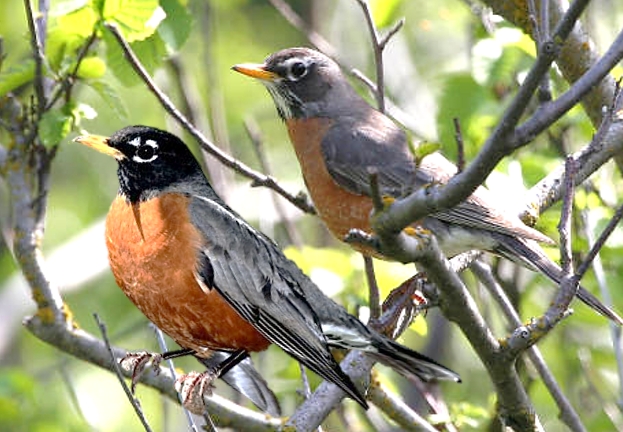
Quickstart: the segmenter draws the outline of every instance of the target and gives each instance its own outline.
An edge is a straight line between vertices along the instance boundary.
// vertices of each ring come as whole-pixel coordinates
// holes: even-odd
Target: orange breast
[[[178,194],[169,194],[139,204],[135,215],[132,207],[119,195],[112,204],[106,223],[106,239],[111,267],[117,283],[134,304],[156,325],[183,347],[193,349],[199,353],[205,352],[209,349],[244,349],[248,351],[261,351],[270,343],[235,312],[215,290],[204,292],[195,279],[196,262],[203,238],[190,222],[188,211],[188,198]],[[137,223],[138,218],[142,234]]]
[[[324,222],[332,233],[341,241],[351,228],[357,228],[367,232],[371,231],[369,219],[373,206],[370,197],[349,192],[334,181],[326,167],[321,148],[321,140],[332,123],[329,119],[307,119],[303,120],[288,120],[287,124],[289,135],[299,161],[306,184],[315,206]]]

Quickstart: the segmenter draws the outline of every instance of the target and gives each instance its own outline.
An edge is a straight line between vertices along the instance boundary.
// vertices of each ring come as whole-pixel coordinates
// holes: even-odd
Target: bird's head
[[[285,119],[330,116],[334,111],[339,109],[352,98],[359,98],[343,75],[337,63],[322,53],[306,48],[289,48],[277,52],[267,57],[264,63],[258,64],[247,63],[235,65],[232,69],[245,75],[258,79],[266,86],[274,101],[281,119]]]
[[[178,137],[165,131],[146,126],[129,126],[118,131],[109,137],[94,135],[85,135],[77,137],[75,141],[85,145],[115,158],[118,163],[118,175],[120,186],[120,193],[125,196],[127,200],[133,203],[147,200],[164,192],[174,191],[184,193],[192,193],[194,188],[207,182],[198,163],[189,149]]]

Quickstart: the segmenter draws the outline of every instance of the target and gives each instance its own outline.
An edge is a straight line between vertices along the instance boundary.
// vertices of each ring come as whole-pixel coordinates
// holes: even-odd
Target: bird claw
[[[125,370],[131,372],[131,390],[133,394],[140,378],[147,368],[147,364],[151,362],[151,367],[156,375],[160,373],[160,364],[162,360],[162,355],[158,353],[152,353],[145,351],[129,353],[119,360],[120,366]]]
[[[415,317],[422,309],[426,310],[427,300],[418,288],[421,282],[419,274],[405,281],[398,287],[391,291],[382,306],[385,318],[377,323],[381,332],[389,337],[394,338],[403,332],[411,323]]]
[[[206,407],[204,399],[204,395],[211,396],[213,387],[212,383],[217,377],[213,371],[207,371],[202,373],[193,372],[180,376],[175,383],[175,388],[180,395],[183,406],[188,410],[194,414],[200,415],[204,413]]]

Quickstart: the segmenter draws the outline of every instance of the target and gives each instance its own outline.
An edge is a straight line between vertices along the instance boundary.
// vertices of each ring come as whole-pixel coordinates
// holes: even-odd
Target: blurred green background
[[[79,126],[62,140],[53,167],[44,250],[53,282],[60,286],[65,300],[84,329],[99,334],[92,315],[97,312],[107,325],[114,344],[130,350],[158,350],[152,328],[116,286],[107,266],[101,223],[117,189],[114,161],[71,142],[78,128],[107,135],[129,124],[148,124],[185,136],[115,51],[109,35],[94,43],[91,59],[72,95],[83,115]],[[389,45],[385,55],[386,93],[401,110],[400,120],[413,131],[415,138],[440,143],[447,157],[456,157],[452,118],[460,118],[468,159],[473,157],[503,111],[533,59],[534,43],[517,29],[495,17],[487,17],[491,31],[486,31],[480,17],[487,15],[480,4],[454,0],[423,1],[379,0],[371,2],[377,24],[383,30],[405,16],[405,26]],[[234,63],[262,61],[271,52],[290,46],[311,46],[304,34],[292,27],[268,1],[250,0],[192,1],[164,0],[159,3],[171,20],[167,29],[133,45],[161,86],[182,109],[185,96],[193,108],[194,122],[221,147],[250,166],[260,170],[257,155],[244,127],[244,120],[257,123],[274,176],[293,194],[304,189],[297,163],[272,102],[263,86],[229,70]],[[141,427],[114,376],[39,342],[21,327],[21,320],[35,309],[6,244],[11,237],[6,187],[0,180],[0,216],[5,241],[0,244],[0,431],[137,431]],[[264,188],[250,188],[250,181],[222,167],[209,156],[205,160],[216,189],[232,207],[282,245],[310,276],[354,314],[366,312],[367,293],[361,257],[330,237],[318,219],[302,213]],[[615,359],[606,322],[577,303],[576,312],[539,345],[555,376],[591,431],[612,430],[622,426]],[[419,318],[400,340],[435,357],[464,376],[462,385],[443,384],[442,390],[453,420],[463,430],[483,430],[489,423],[495,404],[491,383],[478,360],[456,327],[448,324],[434,310]],[[560,164],[560,142],[570,151],[588,143],[594,130],[581,110],[577,107],[534,143],[503,162],[488,185],[512,206],[520,204],[520,194]],[[297,1],[287,3],[332,45],[340,62],[374,78],[373,54],[361,10],[354,0]],[[74,15],[90,3],[85,0],[51,0],[49,48],[59,68],[77,55],[68,34],[83,42],[90,15]],[[5,51],[0,82],[30,59],[29,34],[22,1],[0,1],[0,33]],[[256,363],[281,401],[286,415],[301,401],[294,391],[301,387],[298,366],[277,348],[255,356]],[[605,167],[593,178],[602,195],[579,191],[577,205],[589,212],[597,227],[613,214],[607,204],[620,202],[621,183],[613,167]],[[603,0],[593,2],[583,21],[602,51],[623,26],[623,3]],[[517,278],[526,289],[520,303],[525,320],[547,308],[553,291],[546,280],[502,263],[498,269],[505,278]],[[181,409],[151,390],[139,386],[138,395],[154,430],[185,430]],[[623,309],[622,234],[618,229],[602,255],[617,310]],[[563,430],[553,401],[530,366],[524,371],[531,397],[547,431]],[[384,296],[414,272],[413,266],[379,262],[376,273]],[[498,337],[505,337],[507,328],[488,296],[468,274],[464,275]],[[352,401],[347,401],[351,430],[381,428],[372,413],[367,419]],[[379,366],[385,384],[415,403],[421,403],[414,388]],[[558,214],[554,208],[541,217],[538,228],[555,238]],[[279,200],[288,219],[296,225],[296,237],[289,235],[274,202]],[[175,363],[184,370],[200,369],[190,358]],[[342,430],[344,426],[334,414],[327,430]],[[565,88],[562,78],[552,75],[555,94]],[[581,252],[588,248],[580,234],[573,245]],[[230,391],[220,381],[215,392],[228,396]],[[595,279],[589,274],[585,286],[596,291]],[[365,87],[353,78],[354,85],[368,97]],[[186,136],[186,142],[200,155],[195,142]],[[32,90],[27,86],[18,90],[21,97]]]

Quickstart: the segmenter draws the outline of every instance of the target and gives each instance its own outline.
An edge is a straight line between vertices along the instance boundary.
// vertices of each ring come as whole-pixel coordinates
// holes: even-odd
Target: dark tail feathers
[[[513,261],[531,269],[538,270],[557,284],[560,283],[562,269],[547,257],[539,245],[535,241],[517,238],[504,235],[500,235],[498,239],[499,245],[495,252]],[[608,318],[620,326],[623,326],[623,319],[613,310],[604,304],[592,294],[580,286],[576,295],[584,303],[602,315]]]
[[[395,370],[405,376],[416,376],[425,381],[442,380],[450,380],[456,382],[461,382],[460,376],[451,370],[429,358],[417,352],[403,346],[389,339],[379,335],[379,340],[373,342],[373,346],[377,349],[377,352],[365,352],[376,360]]]

